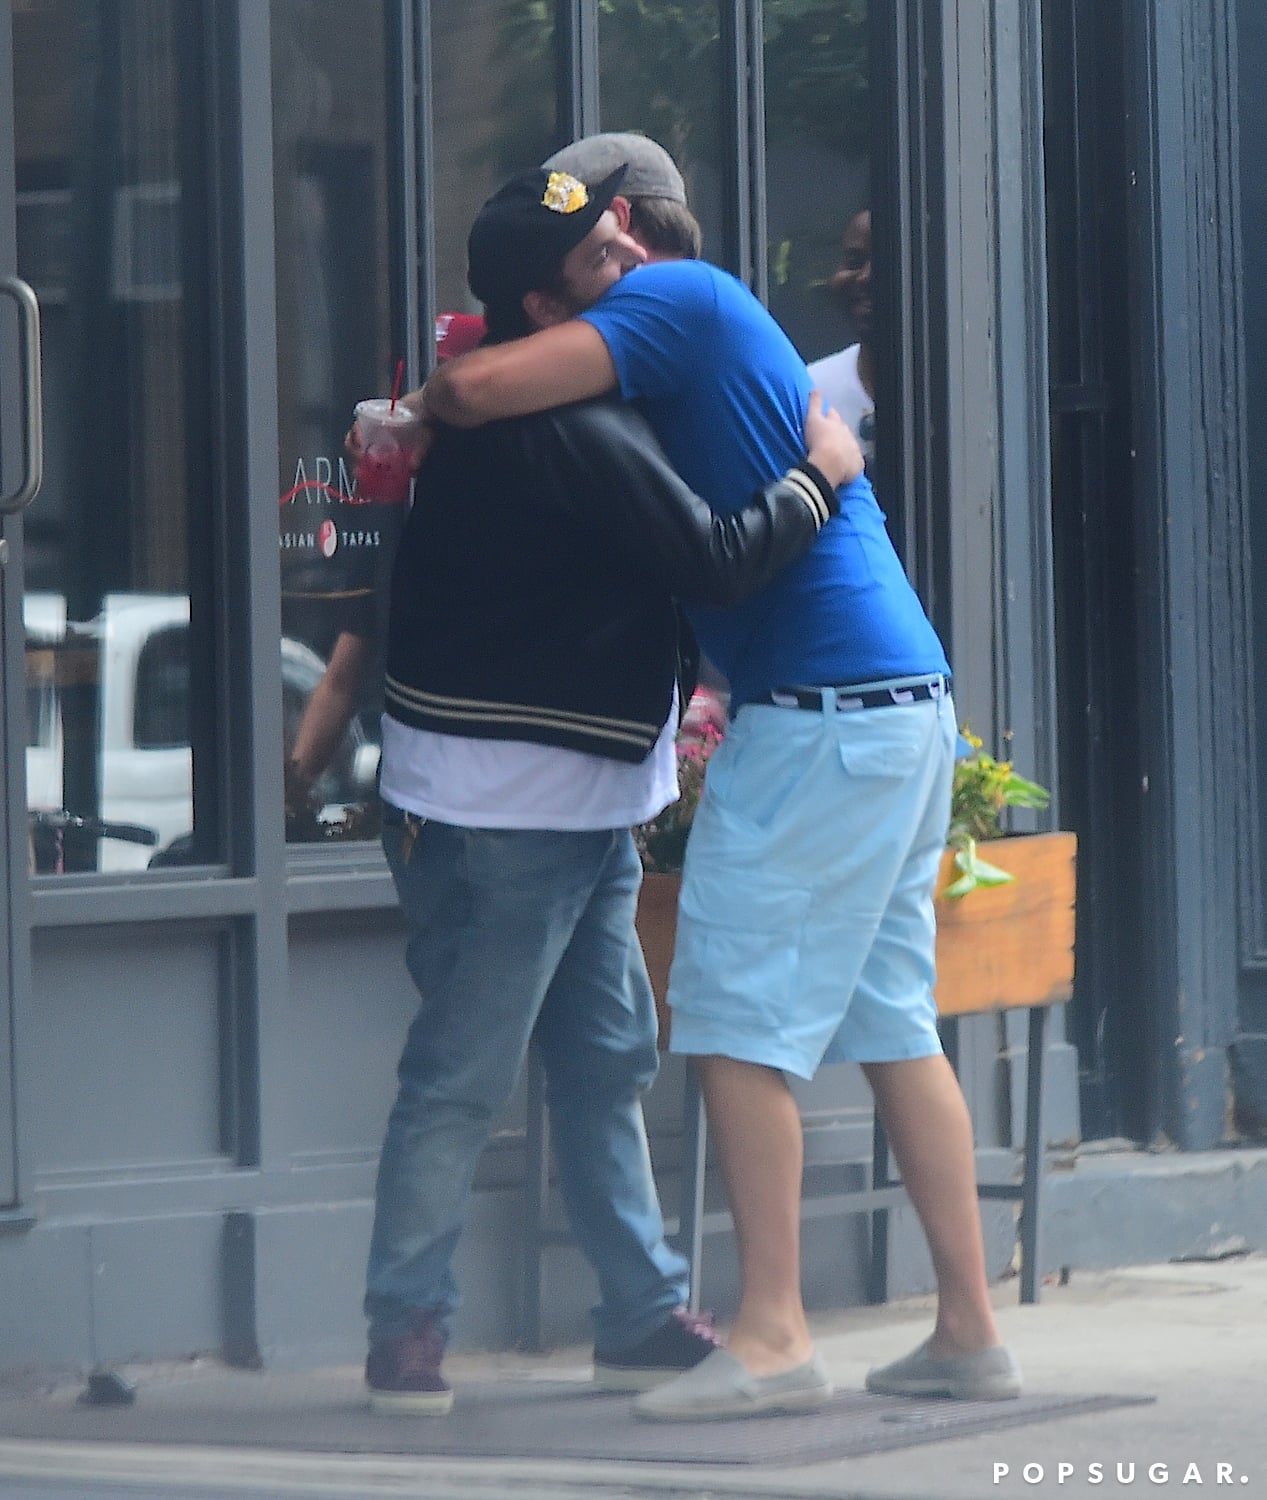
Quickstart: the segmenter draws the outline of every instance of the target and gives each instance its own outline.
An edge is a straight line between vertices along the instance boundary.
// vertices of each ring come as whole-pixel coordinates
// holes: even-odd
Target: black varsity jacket
[[[570,748],[637,764],[650,752],[669,713],[680,659],[694,644],[676,601],[723,606],[749,596],[808,548],[839,502],[825,478],[807,462],[771,484],[735,515],[719,517],[676,476],[646,421],[631,406],[606,398],[467,430],[444,428],[424,461],[392,574],[385,699],[387,714],[414,728],[480,738],[512,739]]]

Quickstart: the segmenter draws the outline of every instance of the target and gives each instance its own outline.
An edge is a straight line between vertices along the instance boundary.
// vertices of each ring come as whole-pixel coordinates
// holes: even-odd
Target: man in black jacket
[[[691,684],[678,675],[689,638],[676,601],[726,604],[757,590],[808,548],[838,504],[834,488],[862,468],[852,435],[813,404],[807,426],[810,457],[732,516],[718,517],[672,471],[643,420],[607,398],[464,432],[442,429],[424,463],[392,578],[383,748],[384,845],[409,930],[407,962],[422,999],[399,1065],[400,1086],[383,1147],[367,1280],[370,1402],[379,1410],[439,1416],[453,1404],[440,1367],[456,1296],[450,1265],[478,1157],[534,1037],[543,1057],[560,1182],[574,1235],[596,1271],[595,1376],[611,1389],[643,1390],[700,1362],[716,1344],[707,1324],[685,1313],[687,1264],[665,1244],[639,1103],[657,1068],[654,1005],[633,923],[640,869],[629,826],[654,816],[677,795],[673,729]],[[490,340],[502,341],[567,318],[643,257],[609,210],[623,167],[592,188],[566,173],[537,171],[514,180],[485,204],[469,237],[470,286],[485,305]]]

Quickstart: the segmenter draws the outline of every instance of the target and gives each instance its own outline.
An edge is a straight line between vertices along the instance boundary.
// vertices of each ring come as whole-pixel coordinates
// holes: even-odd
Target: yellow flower
[[[542,199],[543,206],[555,212],[567,214],[574,213],[588,204],[588,191],[584,183],[570,174],[559,172],[552,172],[549,176],[545,192]]]

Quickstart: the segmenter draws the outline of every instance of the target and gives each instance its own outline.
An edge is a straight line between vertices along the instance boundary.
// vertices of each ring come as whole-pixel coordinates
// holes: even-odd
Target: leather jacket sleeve
[[[654,583],[690,605],[725,606],[736,604],[767,585],[780,570],[809,550],[824,522],[840,508],[835,490],[814,466],[804,462],[756,493],[744,508],[726,516],[718,515],[675,473],[646,420],[628,405],[607,399],[554,409],[527,420],[522,427],[525,462],[533,465],[547,490],[579,520],[601,532],[604,543]]]

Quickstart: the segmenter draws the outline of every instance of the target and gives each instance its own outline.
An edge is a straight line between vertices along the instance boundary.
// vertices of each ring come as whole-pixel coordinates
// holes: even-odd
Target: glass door
[[[17,276],[13,137],[11,133],[13,62],[10,18],[7,7],[0,11],[0,768],[0,938],[4,943],[5,961],[0,964],[0,1215],[16,1207],[18,1196],[13,1039],[14,994],[29,972],[29,936],[23,902],[15,899],[23,892],[26,863],[24,760],[19,748],[24,742],[23,671],[20,570],[21,514],[38,492],[42,462],[39,308],[31,287]]]
[[[3,519],[3,776],[0,916],[8,955],[0,983],[0,1213],[19,1197],[17,1108],[24,996],[30,989],[31,924],[44,890],[82,888],[82,902],[103,885],[145,879],[169,863],[214,863],[222,857],[217,766],[221,759],[214,696],[194,686],[215,682],[212,576],[215,455],[212,444],[213,309],[208,8],[176,0],[0,0],[0,278],[15,277],[38,298],[42,368],[43,483],[31,508]],[[0,476],[4,496],[21,488],[32,445],[27,352],[12,291],[0,297]]]
[[[190,684],[213,682],[210,569],[213,472],[208,382],[212,361],[209,250],[215,239],[208,206],[208,80],[205,9],[174,0],[11,0],[12,175],[17,271],[41,299],[43,334],[45,469],[41,499],[26,517],[21,580],[26,722],[25,768],[30,871],[35,880],[129,876],[173,863],[213,863],[220,851],[208,803],[216,790],[214,704]]]
[[[13,898],[24,885],[24,840],[12,838],[13,832],[25,826],[20,746],[25,742],[17,675],[9,673],[10,642],[21,638],[17,606],[3,577],[11,559],[10,532],[21,526],[18,518],[39,492],[42,469],[42,391],[38,300],[28,284],[4,270],[0,274],[0,299],[11,301],[16,318],[16,347],[0,357],[7,374],[1,387],[19,398],[0,414],[0,430],[21,426],[21,439],[0,442],[0,459],[17,447],[19,475],[11,482],[0,481],[0,763],[7,768],[0,797],[0,849],[4,855],[0,874],[0,918],[7,957],[0,979],[0,1211],[15,1207],[18,1194],[15,1140],[13,1028],[13,993],[28,971],[29,929]]]

